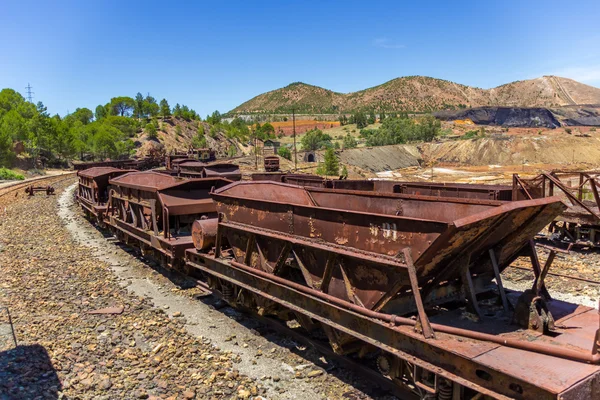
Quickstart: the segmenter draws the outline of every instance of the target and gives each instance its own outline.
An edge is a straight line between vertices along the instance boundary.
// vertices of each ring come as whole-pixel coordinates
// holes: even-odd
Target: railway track
[[[593,284],[600,285],[600,281],[596,280],[579,277],[575,276],[571,276],[564,274],[549,272],[547,272],[547,275],[564,278],[572,280],[584,282]],[[531,268],[511,265],[507,268],[516,269],[517,269],[531,272],[533,275],[534,271]]]
[[[74,178],[76,176],[76,172],[75,171],[64,174],[58,175],[44,176],[23,181],[17,182],[16,183],[6,187],[0,188],[0,197],[2,197],[26,188],[33,185],[50,185],[54,184],[70,179]]]

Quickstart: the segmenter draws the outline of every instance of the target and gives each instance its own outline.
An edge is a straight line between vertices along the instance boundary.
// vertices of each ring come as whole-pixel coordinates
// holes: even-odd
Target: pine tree
[[[324,158],[324,169],[325,175],[332,176],[337,176],[339,173],[339,164],[338,159],[333,148],[327,148]]]

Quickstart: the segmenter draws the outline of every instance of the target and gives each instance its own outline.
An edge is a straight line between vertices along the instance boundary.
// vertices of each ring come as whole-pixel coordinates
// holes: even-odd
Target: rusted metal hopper
[[[223,178],[228,179],[234,181],[241,179],[241,172],[238,165],[231,163],[216,162],[214,163],[206,164],[204,168],[204,176],[208,178]]]
[[[97,218],[98,222],[102,222],[103,217],[106,210],[106,203],[108,199],[108,192],[109,180],[118,176],[135,171],[134,170],[120,169],[112,167],[93,167],[87,169],[78,171],[77,174],[79,179],[77,197],[79,203],[89,214]]]
[[[162,173],[149,171],[125,174],[110,180],[111,187],[108,205],[109,222],[119,235],[138,242],[149,249],[153,249],[169,257],[169,262],[182,257],[184,250],[193,247],[191,232],[191,228],[194,221],[203,217],[216,217],[215,206],[209,194],[212,189],[227,185],[231,181],[220,178],[191,179],[176,177]]]
[[[298,265],[302,275],[287,278],[303,281],[309,286],[369,309],[404,314],[421,301],[406,293],[421,291],[426,302],[445,301],[461,295],[460,288],[466,285],[472,294],[495,277],[516,258],[530,239],[557,216],[566,206],[556,198],[509,202],[491,200],[447,198],[401,194],[303,187],[265,181],[259,182],[237,182],[215,191],[212,195],[223,218],[218,227],[232,248],[238,261],[270,273],[281,274],[285,263]],[[256,244],[257,252],[248,251]],[[491,260],[490,249],[496,257]]]

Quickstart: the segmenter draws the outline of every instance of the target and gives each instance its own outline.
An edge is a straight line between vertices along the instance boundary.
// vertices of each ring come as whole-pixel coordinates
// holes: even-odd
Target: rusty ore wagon
[[[473,398],[566,399],[600,398],[599,316],[595,309],[550,299],[544,281],[555,253],[541,265],[532,238],[566,208],[556,197],[511,202],[474,198],[444,198],[422,195],[295,186],[277,182],[235,182],[212,192],[219,218],[196,222],[191,231],[196,248],[186,250],[187,265],[204,274],[212,290],[231,304],[286,320],[295,320],[307,333],[322,329],[336,353],[375,357],[380,373],[420,398],[454,399]],[[519,256],[530,257],[536,279],[524,293],[504,291],[500,273]]]

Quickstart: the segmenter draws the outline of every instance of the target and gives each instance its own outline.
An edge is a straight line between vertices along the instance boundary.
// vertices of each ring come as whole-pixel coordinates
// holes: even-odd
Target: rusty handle
[[[437,324],[430,324],[434,331],[493,343],[522,350],[540,353],[560,358],[570,359],[576,361],[594,364],[600,364],[600,353],[589,353],[540,344],[522,341],[508,338],[504,338],[493,335]],[[396,325],[400,325],[415,326],[417,322],[411,319],[390,314],[386,314],[373,311],[311,288],[295,283],[235,261],[231,261],[231,265],[235,267],[246,271],[277,283],[291,287],[297,290],[329,302],[336,305],[353,311],[368,317],[384,321]]]

